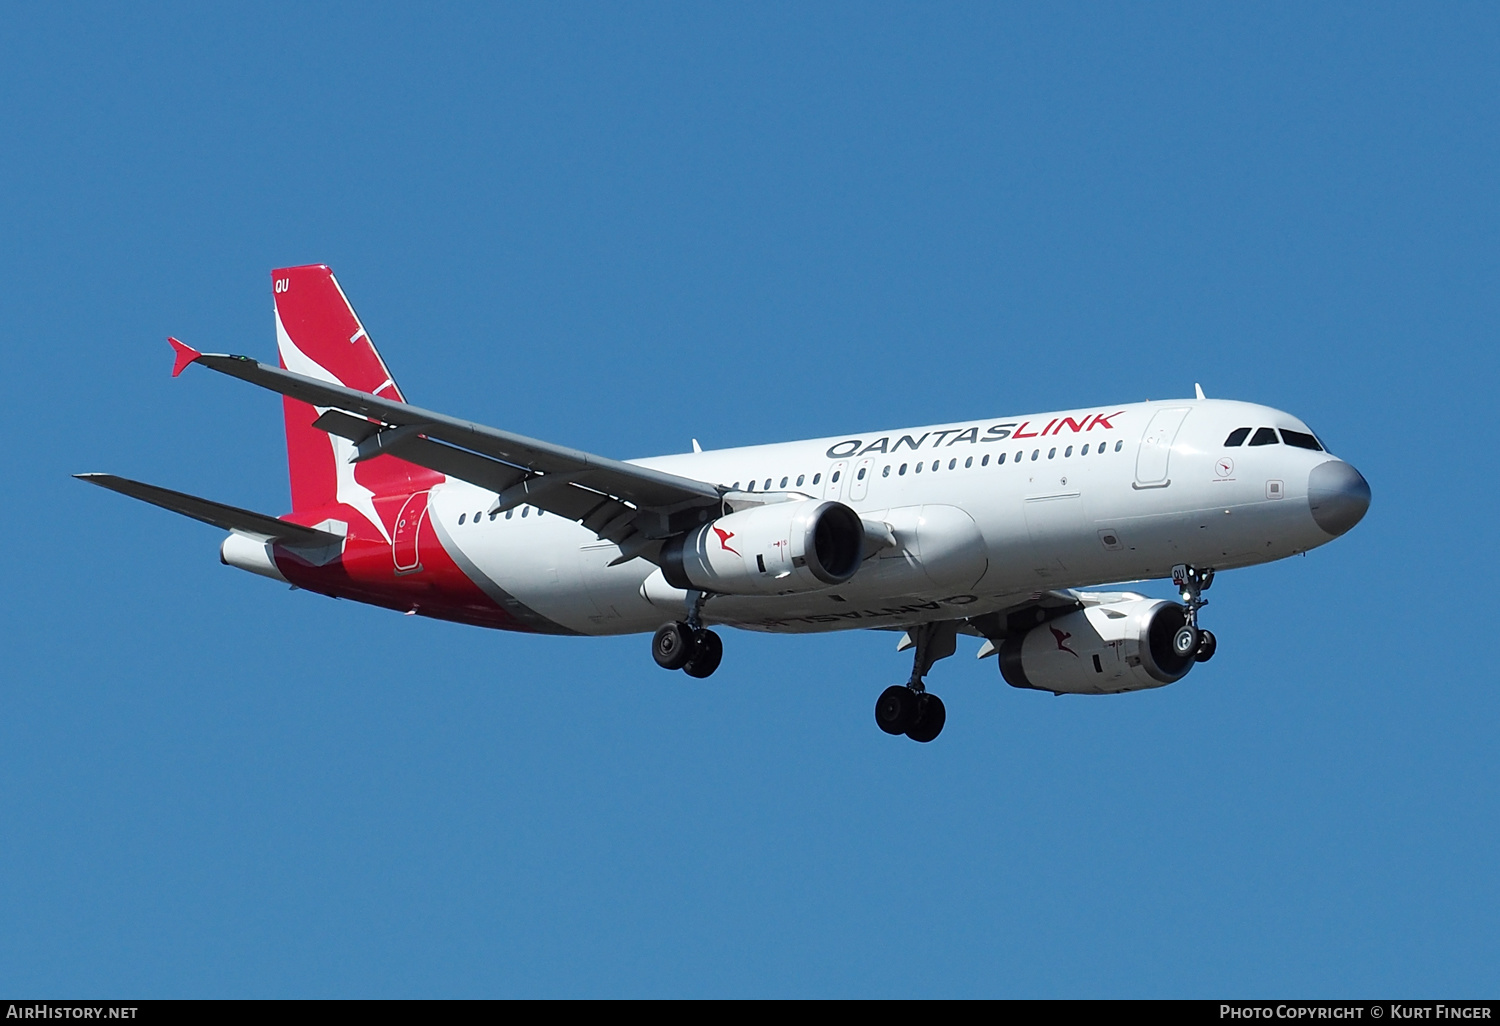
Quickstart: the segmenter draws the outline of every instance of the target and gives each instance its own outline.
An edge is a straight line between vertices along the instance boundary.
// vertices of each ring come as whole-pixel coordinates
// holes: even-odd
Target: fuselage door
[[[866,458],[857,462],[852,472],[853,476],[849,486],[849,497],[851,501],[859,501],[865,499],[870,485],[870,477],[873,473],[873,458]]]
[[[848,461],[838,461],[829,469],[825,487],[825,498],[831,500],[840,500],[845,486],[844,479],[848,473]]]
[[[414,494],[408,498],[397,518],[392,538],[394,565],[397,574],[413,573],[421,569],[418,544],[421,525],[426,516],[429,493],[424,491]]]
[[[1155,488],[1170,486],[1169,461],[1173,444],[1183,421],[1190,411],[1186,406],[1158,409],[1149,423],[1139,448],[1134,488]]]

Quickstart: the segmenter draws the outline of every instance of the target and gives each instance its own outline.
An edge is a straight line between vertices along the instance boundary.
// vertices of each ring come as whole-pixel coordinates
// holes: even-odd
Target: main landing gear
[[[682,670],[691,677],[708,678],[719,667],[723,653],[722,641],[718,634],[702,626],[699,614],[707,595],[697,591],[688,593],[688,610],[686,620],[666,624],[657,630],[652,640],[652,655],[658,665],[667,670]]]
[[[1209,661],[1215,653],[1217,644],[1215,635],[1211,631],[1198,628],[1198,611],[1209,602],[1202,598],[1202,592],[1208,590],[1213,581],[1215,571],[1182,564],[1172,567],[1173,582],[1180,590],[1185,609],[1186,623],[1174,633],[1172,645],[1174,652],[1181,658],[1191,657],[1200,663]]]
[[[923,679],[935,661],[952,654],[956,646],[956,625],[945,622],[921,624],[907,632],[916,649],[912,674],[907,684],[889,687],[879,697],[875,706],[875,719],[881,730],[892,735],[904,734],[913,740],[924,743],[934,740],[942,730],[946,719],[945,707],[940,698],[926,691]]]

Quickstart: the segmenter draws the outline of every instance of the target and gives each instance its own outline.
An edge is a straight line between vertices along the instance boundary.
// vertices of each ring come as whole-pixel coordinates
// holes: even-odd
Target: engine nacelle
[[[676,588],[740,595],[771,595],[812,591],[846,583],[862,565],[865,536],[861,519],[853,510],[838,501],[809,500],[775,503],[735,512],[669,541],[663,549],[660,564],[666,581]]]
[[[1177,656],[1172,647],[1173,634],[1186,623],[1185,607],[1169,601],[1142,598],[1084,608],[1043,623],[1023,635],[1007,638],[999,648],[1000,672],[1011,686],[1062,693],[1105,694],[1161,687],[1181,679],[1194,666],[1194,656]]]

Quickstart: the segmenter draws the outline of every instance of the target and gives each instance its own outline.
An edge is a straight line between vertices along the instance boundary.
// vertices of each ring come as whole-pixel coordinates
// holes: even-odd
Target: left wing
[[[178,372],[192,362],[324,409],[313,426],[356,442],[355,462],[386,454],[499,493],[491,513],[526,503],[573,520],[622,548],[618,563],[639,556],[656,561],[663,540],[719,515],[727,488],[619,461],[456,418],[267,365],[245,356],[198,353],[174,339],[179,361]]]

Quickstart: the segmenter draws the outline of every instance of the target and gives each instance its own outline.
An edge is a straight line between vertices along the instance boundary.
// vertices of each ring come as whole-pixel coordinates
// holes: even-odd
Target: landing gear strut
[[[657,630],[652,640],[652,654],[658,665],[667,670],[682,670],[691,677],[705,678],[713,674],[720,664],[723,653],[722,641],[718,634],[702,626],[700,614],[707,595],[700,591],[688,592],[686,620],[667,623]]]
[[[1214,580],[1214,571],[1179,563],[1172,568],[1173,583],[1179,588],[1185,608],[1185,623],[1173,636],[1173,648],[1177,655],[1184,657],[1191,656],[1198,662],[1207,662],[1215,654],[1217,642],[1213,632],[1198,627],[1198,611],[1209,602],[1202,598],[1202,592],[1208,590]]]
[[[904,734],[913,740],[924,743],[934,740],[943,728],[946,717],[944,704],[937,696],[926,692],[923,678],[937,660],[953,654],[956,646],[956,625],[950,622],[934,622],[920,625],[907,632],[915,650],[912,674],[907,684],[889,687],[879,696],[875,708],[876,721],[881,730],[892,735]]]

